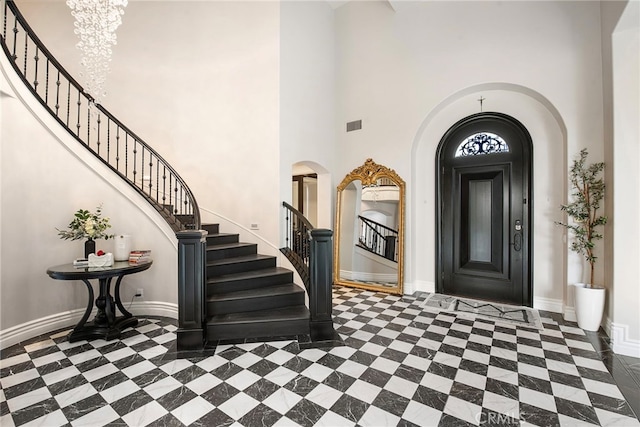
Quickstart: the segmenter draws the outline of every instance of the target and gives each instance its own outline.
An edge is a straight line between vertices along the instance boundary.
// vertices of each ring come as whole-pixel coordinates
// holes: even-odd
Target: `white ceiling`
[[[327,1],[333,9],[336,9],[345,4],[348,3],[349,0],[327,0]]]
[[[401,8],[411,4],[413,1],[401,0],[386,0],[394,10],[397,11]],[[326,0],[330,5],[333,9],[336,9],[351,1],[372,1],[370,0]]]

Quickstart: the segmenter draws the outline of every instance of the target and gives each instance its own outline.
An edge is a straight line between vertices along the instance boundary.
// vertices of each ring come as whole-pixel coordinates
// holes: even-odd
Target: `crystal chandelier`
[[[82,52],[81,64],[85,70],[81,75],[84,81],[84,92],[94,97],[93,106],[100,104],[106,94],[105,85],[111,59],[112,47],[117,43],[116,36],[116,31],[122,22],[122,16],[128,0],[67,0],[67,5],[71,8],[71,12],[75,20],[75,33],[80,39],[77,46]]]

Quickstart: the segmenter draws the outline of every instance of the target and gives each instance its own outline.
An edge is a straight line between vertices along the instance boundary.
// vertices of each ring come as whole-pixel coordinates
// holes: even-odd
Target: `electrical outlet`
[[[136,292],[135,297],[143,297],[143,288],[138,288]]]
[[[253,230],[258,230],[259,228],[259,224],[257,223],[251,223],[250,225],[250,229]]]

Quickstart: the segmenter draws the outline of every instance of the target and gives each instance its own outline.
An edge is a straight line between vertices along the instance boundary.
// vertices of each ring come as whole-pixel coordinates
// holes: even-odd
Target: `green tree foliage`
[[[572,164],[569,178],[572,189],[572,202],[561,206],[561,210],[565,211],[571,220],[567,223],[556,222],[573,232],[573,240],[570,248],[584,257],[590,265],[590,279],[589,284],[593,285],[594,277],[594,269],[597,258],[594,254],[595,242],[603,238],[602,234],[598,231],[598,227],[603,226],[607,221],[607,217],[597,214],[604,196],[605,184],[600,174],[604,169],[604,162],[586,164],[588,153],[586,148],[581,150],[579,157]]]

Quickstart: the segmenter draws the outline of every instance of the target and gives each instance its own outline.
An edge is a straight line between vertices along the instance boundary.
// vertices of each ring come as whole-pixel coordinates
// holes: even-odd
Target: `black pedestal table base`
[[[120,286],[124,276],[148,269],[151,265],[151,261],[144,264],[130,264],[126,262],[116,262],[111,267],[89,268],[77,268],[70,264],[49,268],[47,272],[52,278],[62,280],[80,280],[86,285],[88,293],[88,302],[87,307],[81,319],[68,336],[69,342],[96,339],[112,340],[120,338],[121,332],[127,328],[136,326],[139,321],[123,306],[120,296]],[[99,294],[95,301],[97,313],[93,320],[88,323],[94,304],[94,293],[90,279],[99,279]],[[111,293],[111,280],[117,277],[113,297]],[[116,306],[122,315],[117,315]]]

